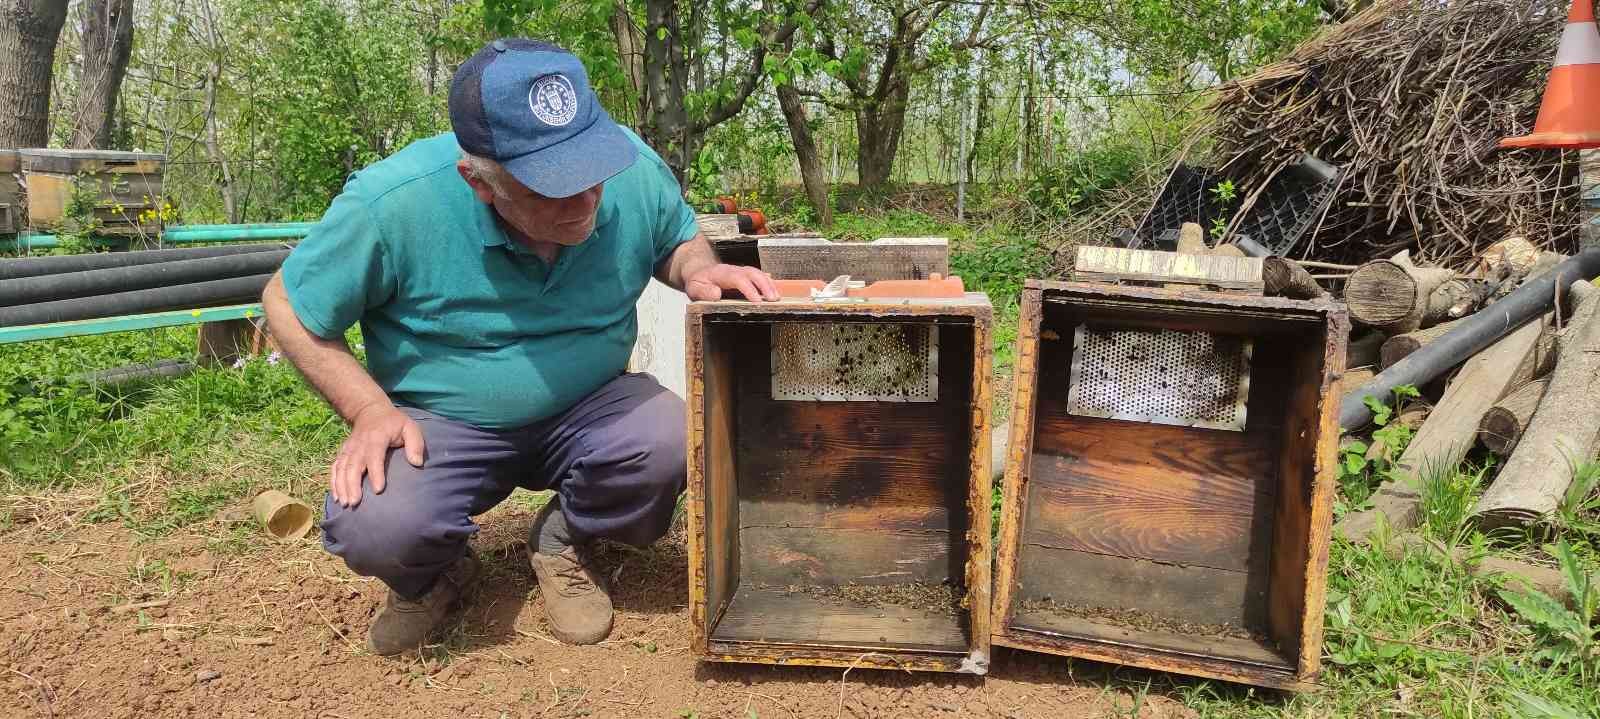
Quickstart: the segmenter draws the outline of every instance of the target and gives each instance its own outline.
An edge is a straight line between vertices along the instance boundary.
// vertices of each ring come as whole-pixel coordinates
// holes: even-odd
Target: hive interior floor
[[[851,605],[826,596],[742,584],[712,633],[711,640],[717,641],[874,650],[893,650],[935,653],[965,654],[969,647],[966,616],[888,604],[872,607]]]

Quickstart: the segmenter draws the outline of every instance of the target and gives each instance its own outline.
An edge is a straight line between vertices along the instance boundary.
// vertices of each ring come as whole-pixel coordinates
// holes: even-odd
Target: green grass
[[[323,467],[346,432],[341,422],[303,383],[289,363],[260,357],[237,368],[200,368],[184,377],[150,380],[112,388],[97,388],[66,379],[81,372],[170,358],[190,358],[194,352],[194,327],[55,340],[0,346],[0,398],[8,411],[0,419],[0,492],[23,495],[56,489],[95,488],[101,500],[85,517],[93,521],[120,521],[143,533],[158,534],[213,518],[219,510],[265,488],[279,488],[312,500],[320,496]]]
[[[327,462],[345,435],[344,427],[287,363],[257,359],[239,368],[202,368],[191,375],[102,390],[64,380],[72,374],[138,362],[192,356],[194,328],[171,329],[0,346],[0,532],[25,520],[13,514],[28,498],[62,492],[88,497],[74,521],[120,523],[148,536],[183,530],[202,533],[213,551],[245,554],[263,542],[253,523],[232,518],[254,492],[269,488],[286,490],[320,507]],[[1594,666],[1556,665],[1536,656],[1554,643],[1550,632],[1506,605],[1496,583],[1471,576],[1459,564],[1430,548],[1397,556],[1386,546],[1358,546],[1336,541],[1330,551],[1323,692],[1299,697],[1188,678],[1078,663],[1074,667],[1136,698],[1163,693],[1210,717],[1428,716],[1435,717],[1560,716],[1562,706],[1576,716],[1600,717],[1600,694]],[[974,227],[953,226],[916,213],[841,216],[835,236],[943,235],[953,239],[952,271],[994,299],[996,367],[1008,376],[1021,280],[1044,267],[1043,253],[1021,231],[997,224]],[[1430,470],[1423,479],[1424,536],[1472,556],[1494,554],[1556,566],[1545,534],[1488,538],[1473,528],[1468,515],[1484,481],[1497,469],[1491,458],[1473,457],[1461,467]],[[1569,497],[1551,531],[1565,540],[1582,571],[1600,569],[1600,462],[1580,466],[1580,488]],[[1383,476],[1363,462],[1340,487],[1343,506],[1358,504]],[[133,581],[158,592],[186,580],[162,564],[129,567]],[[545,493],[516,492],[510,501],[530,512],[548,500]]]

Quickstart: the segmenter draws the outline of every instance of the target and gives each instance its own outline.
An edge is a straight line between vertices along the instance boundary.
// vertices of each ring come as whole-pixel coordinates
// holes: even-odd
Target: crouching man
[[[472,520],[520,488],[556,492],[529,529],[528,552],[555,636],[572,644],[597,643],[610,632],[613,610],[607,587],[589,565],[587,545],[598,538],[644,546],[664,535],[685,480],[685,411],[682,401],[648,375],[624,372],[637,329],[634,305],[652,275],[695,299],[777,299],[776,286],[764,272],[718,263],[665,163],[600,107],[578,58],[549,44],[510,38],[492,43],[463,64],[453,79],[448,102],[453,132],[424,139],[357,173],[270,283],[263,298],[272,333],[288,358],[352,427],[332,465],[322,527],[324,546],[358,574],[379,577],[391,590],[369,631],[370,650],[393,655],[427,642],[479,573],[467,540],[479,529]],[[342,338],[359,321],[368,358],[364,368]]]

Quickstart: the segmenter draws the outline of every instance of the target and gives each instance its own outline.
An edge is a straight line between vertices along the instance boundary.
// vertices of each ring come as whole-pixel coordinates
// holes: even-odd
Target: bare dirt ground
[[[7,717],[674,717],[1052,717],[1188,717],[1194,714],[1167,695],[1136,690],[1155,675],[998,649],[988,678],[876,671],[702,664],[689,655],[682,542],[673,536],[644,551],[609,549],[604,564],[614,576],[618,617],[611,638],[599,646],[569,648],[547,634],[541,601],[523,554],[527,509],[508,505],[480,519],[484,529],[475,542],[489,569],[481,591],[451,635],[419,656],[384,660],[362,649],[366,628],[384,594],[380,583],[354,576],[311,539],[294,543],[217,543],[231,529],[225,519],[147,540],[119,524],[21,523],[0,534],[0,716]]]

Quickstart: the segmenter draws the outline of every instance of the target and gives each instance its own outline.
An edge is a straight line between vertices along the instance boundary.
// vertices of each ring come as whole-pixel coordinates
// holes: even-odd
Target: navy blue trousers
[[[376,495],[365,482],[361,502],[346,510],[327,495],[322,529],[324,547],[357,574],[379,578],[404,598],[418,598],[465,553],[468,539],[479,530],[472,517],[493,508],[518,488],[556,491],[571,534],[581,541],[604,538],[643,547],[665,535],[686,480],[685,409],[683,401],[647,374],[623,374],[559,415],[521,428],[499,431],[478,428],[414,408],[401,408],[421,427],[427,452],[423,467],[413,467],[398,448],[388,455],[385,492]]]

